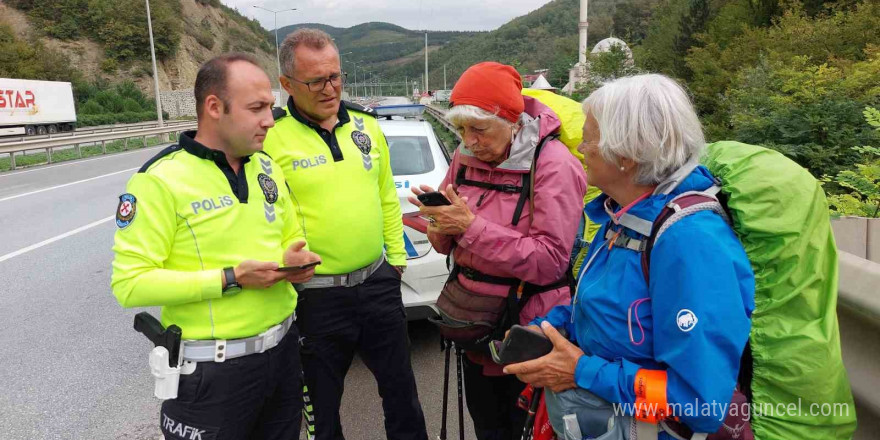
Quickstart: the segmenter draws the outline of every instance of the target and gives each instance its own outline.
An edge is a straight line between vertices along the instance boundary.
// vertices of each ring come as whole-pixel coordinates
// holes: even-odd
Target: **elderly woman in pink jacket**
[[[450,293],[468,298],[502,298],[500,304],[508,306],[510,297],[517,302],[518,317],[498,326],[525,324],[535,317],[544,315],[556,305],[570,304],[570,294],[566,274],[586,191],[586,179],[581,164],[555,136],[561,123],[552,110],[535,99],[521,95],[521,78],[513,67],[491,62],[484,62],[473,66],[463,73],[453,89],[446,118],[460,131],[463,142],[455,152],[449,171],[440,185],[440,191],[451,202],[450,206],[421,206],[421,212],[429,219],[428,237],[437,252],[452,254],[455,267],[438,304],[443,316],[443,298]],[[469,349],[463,366],[467,405],[479,440],[500,440],[519,439],[526,416],[515,404],[525,385],[512,376],[505,376],[484,350]],[[498,328],[492,335],[498,340],[506,328]],[[435,190],[423,185],[415,194]],[[414,197],[411,202],[421,205]]]

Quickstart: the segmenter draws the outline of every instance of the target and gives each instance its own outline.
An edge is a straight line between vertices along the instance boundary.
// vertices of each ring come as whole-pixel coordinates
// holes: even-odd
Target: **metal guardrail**
[[[143,138],[146,146],[146,137],[163,136],[169,133],[178,133],[186,130],[195,129],[197,125],[195,121],[190,121],[189,123],[155,128],[143,128],[119,132],[83,134],[52,139],[40,140],[29,140],[7,145],[0,145],[0,154],[9,154],[12,169],[16,169],[15,154],[21,152],[37,150],[45,150],[48,158],[48,163],[52,163],[52,152],[54,148],[72,146],[76,149],[78,158],[82,158],[81,145],[85,144],[92,145],[101,144],[102,154],[106,154],[106,142],[123,139],[127,142],[123,148],[126,149],[128,138]]]
[[[426,105],[426,111],[437,120],[458,138],[461,139],[461,135],[455,128],[452,124],[445,119],[445,110],[435,107],[431,105]]]
[[[85,134],[106,133],[125,131],[148,128],[158,128],[158,121],[151,121],[129,124],[116,124],[96,126],[84,127],[71,132],[62,132],[51,134],[27,136],[9,137],[0,138],[0,147],[6,146],[32,140],[41,140],[61,138],[69,138]],[[194,121],[187,120],[185,121],[165,121],[164,126],[169,127],[192,124]]]

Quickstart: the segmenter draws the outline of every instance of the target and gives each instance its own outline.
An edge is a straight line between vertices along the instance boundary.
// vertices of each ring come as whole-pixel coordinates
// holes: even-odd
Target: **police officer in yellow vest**
[[[280,58],[283,71],[280,82],[290,96],[285,109],[276,109],[276,126],[268,132],[265,149],[280,165],[288,181],[295,207],[311,249],[321,255],[323,262],[310,282],[296,285],[301,297],[297,312],[297,324],[303,337],[301,350],[305,380],[314,410],[315,435],[318,440],[343,439],[339,410],[345,377],[355,353],[359,354],[377,381],[384,411],[387,438],[393,440],[426,440],[427,434],[410,361],[404,308],[401,300],[400,279],[406,264],[401,213],[389,161],[389,149],[374,115],[359,106],[340,101],[344,77],[341,71],[339,53],[330,36],[319,30],[299,29],[285,39],[280,49]]]
[[[129,182],[117,208],[112,283],[113,292],[123,307],[161,306],[162,325],[180,327],[183,341],[178,362],[168,368],[179,372],[176,395],[164,395],[159,423],[165,439],[287,439],[299,436],[302,404],[302,389],[297,327],[293,319],[298,296],[291,283],[310,281],[315,269],[278,270],[280,264],[299,267],[321,259],[308,250],[280,166],[260,151],[267,131],[273,124],[271,108],[274,101],[269,78],[251,55],[231,54],[211,59],[198,71],[194,90],[199,121],[197,131],[181,133],[179,143],[167,148],[148,161]],[[157,370],[151,353],[151,369]]]

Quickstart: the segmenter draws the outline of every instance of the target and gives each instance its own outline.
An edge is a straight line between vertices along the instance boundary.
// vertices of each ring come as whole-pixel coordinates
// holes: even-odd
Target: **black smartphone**
[[[290,266],[278,267],[277,271],[289,272],[306,269],[319,265],[322,262],[318,261],[313,262],[298,266]]]
[[[428,192],[417,195],[418,200],[425,206],[442,206],[451,205],[451,202],[447,199],[445,195],[439,192],[435,191],[436,192]]]
[[[490,346],[490,351],[493,359],[496,363],[504,365],[522,362],[538,358],[549,354],[553,348],[552,342],[540,331],[536,331],[526,327],[518,325],[513,325],[507,337],[502,341],[491,341]]]

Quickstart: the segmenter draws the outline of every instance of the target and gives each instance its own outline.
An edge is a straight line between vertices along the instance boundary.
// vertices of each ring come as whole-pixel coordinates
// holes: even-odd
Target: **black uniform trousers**
[[[161,429],[166,440],[212,440],[279,439],[289,440],[298,438],[302,419],[302,392],[301,367],[298,342],[299,334],[296,325],[292,325],[287,334],[278,345],[263,353],[257,353],[221,362],[199,362],[194,372],[180,377],[178,398],[164,401],[161,408],[160,419]]]
[[[363,283],[354,287],[340,287],[300,290],[297,311],[297,324],[303,336],[301,351],[305,381],[314,410],[316,440],[344,440],[339,412],[345,377],[355,354],[359,354],[376,379],[384,410],[386,437],[391,440],[427,440],[427,434],[423,413],[419,401],[411,364],[405,314],[400,291],[400,277],[395,269],[386,262]],[[383,438],[378,432],[368,438]]]
[[[466,401],[469,413],[474,423],[475,433],[478,440],[520,440],[526,419],[527,412],[519,408],[517,402],[520,394],[527,386],[513,375],[491,376],[482,375],[483,366],[473,362],[464,355],[462,359]]]

